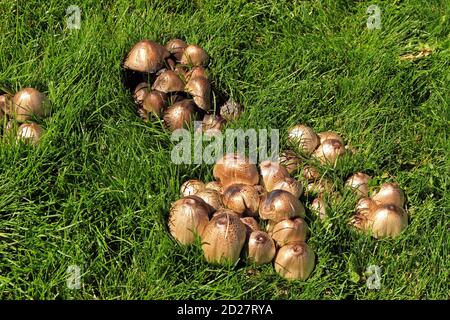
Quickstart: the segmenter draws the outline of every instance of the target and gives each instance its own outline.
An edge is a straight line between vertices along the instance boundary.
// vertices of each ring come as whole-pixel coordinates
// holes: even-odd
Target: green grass
[[[449,197],[450,5],[447,0],[346,1],[342,0],[284,1],[275,0],[253,1],[128,1],[18,1],[2,0],[0,4],[0,90],[13,92],[27,86],[34,86],[47,94],[55,106],[53,115],[42,123],[47,133],[38,147],[0,142],[0,298],[8,299],[329,299],[449,299]],[[189,178],[212,179],[212,167],[205,165],[175,165],[170,162],[171,137],[157,122],[145,124],[136,116],[131,98],[121,81],[121,60],[126,51],[143,37],[164,43],[172,37],[180,37],[204,47],[211,56],[210,70],[215,85],[243,103],[247,110],[242,118],[228,127],[277,128],[284,134],[289,125],[307,123],[317,130],[337,130],[359,151],[335,170],[322,169],[341,191],[345,177],[361,170],[376,176],[376,182],[397,181],[406,192],[410,225],[396,240],[378,240],[356,233],[346,226],[355,201],[347,192],[343,202],[331,210],[331,226],[307,217],[311,228],[310,244],[318,257],[315,271],[306,282],[288,282],[278,276],[271,265],[225,268],[209,265],[205,262],[199,245],[182,247],[167,234],[166,223],[170,203],[178,198],[180,184]],[[81,29],[69,31],[65,24],[65,10],[72,3],[82,8]],[[83,285],[79,291],[66,288],[66,269],[73,264],[81,265]],[[369,264],[382,267],[381,290],[368,290],[364,273]],[[382,30],[366,29],[367,7],[376,3],[381,7]],[[431,56],[415,61],[400,61],[401,54],[418,52],[424,45],[433,48]]]

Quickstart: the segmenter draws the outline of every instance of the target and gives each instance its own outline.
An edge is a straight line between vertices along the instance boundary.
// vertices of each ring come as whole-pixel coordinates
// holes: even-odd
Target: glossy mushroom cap
[[[323,197],[317,197],[319,198],[315,198],[311,204],[311,208],[312,212],[316,214],[321,220],[324,220],[326,217],[326,213],[327,205]]]
[[[315,151],[313,156],[317,158],[321,163],[326,164],[336,165],[338,159],[345,154],[345,149],[343,144],[338,140],[332,139],[328,139],[323,142]]]
[[[237,215],[230,210],[226,209],[219,209],[207,225],[203,233],[202,240],[202,247],[206,260],[211,263],[229,264],[233,264],[237,262],[246,239],[246,228],[244,224]]]
[[[191,79],[193,79],[199,77],[209,79],[208,73],[206,69],[204,67],[200,66],[195,66],[197,67],[193,67],[189,72],[188,70],[185,74],[186,83],[187,82]]]
[[[212,212],[224,207],[221,194],[218,192],[214,190],[203,188],[205,189],[201,190],[195,194],[197,196],[203,200],[210,206],[211,212]]]
[[[190,78],[185,87],[185,91],[192,95],[194,101],[198,107],[208,112],[211,106],[211,85],[208,79],[204,77],[196,77],[194,78]]]
[[[258,193],[253,186],[249,185],[241,184],[232,184],[227,187],[223,192],[223,199],[224,205],[228,208],[241,215],[245,214],[252,216],[257,216],[258,212],[260,198]]]
[[[175,57],[177,61],[180,61],[182,57],[184,51],[187,46],[188,46],[186,42],[180,39],[171,39],[166,45],[165,47],[167,51]]]
[[[177,73],[171,70],[167,70],[159,74],[154,83],[152,87],[153,90],[157,90],[165,93],[174,92],[179,92],[184,91],[184,84]]]
[[[190,45],[185,48],[181,58],[181,64],[187,65],[198,66],[205,66],[207,63],[209,58],[208,55],[205,50],[200,47],[196,45]]]
[[[255,231],[250,234],[248,245],[248,257],[250,261],[255,263],[259,265],[271,262],[275,256],[276,250],[275,245],[273,241],[267,233],[263,231]]]
[[[149,90],[149,84],[146,82],[141,82],[136,86],[134,90],[133,95],[134,100],[137,105],[142,105],[143,102],[146,95],[148,94]]]
[[[282,190],[290,192],[293,195],[297,198],[301,196],[303,191],[303,187],[301,183],[295,179],[291,177],[285,177],[285,178],[276,182],[273,186],[273,190]]]
[[[305,218],[305,211],[304,207],[297,197],[286,191],[282,190],[274,190],[266,195],[264,199],[262,199],[260,205],[259,212],[261,219],[268,220],[272,220],[276,222],[287,219],[297,217]]]
[[[187,99],[176,103],[166,109],[163,116],[165,123],[169,129],[173,131],[177,129],[180,129],[184,127],[188,127],[195,119],[195,105],[193,101]]]
[[[275,270],[283,277],[289,280],[305,280],[309,277],[313,270],[315,265],[315,254],[309,247],[306,243],[299,242],[299,243],[288,244],[282,247],[278,252],[275,261]]]
[[[251,236],[250,235],[252,232],[261,230],[261,229],[258,223],[255,218],[251,217],[240,217],[241,221],[243,222],[246,227],[247,236]]]
[[[31,120],[33,116],[41,117],[46,116],[49,112],[49,104],[48,100],[44,94],[33,88],[25,88],[16,93],[13,98],[13,103],[14,113],[17,121],[22,122],[29,120]]]
[[[272,191],[275,184],[281,180],[290,177],[289,173],[285,167],[276,162],[274,162],[267,160],[260,163],[261,183],[268,192]]]
[[[205,185],[202,181],[194,179],[191,179],[186,181],[181,185],[180,192],[183,197],[185,197],[190,195],[194,195],[205,188]]]
[[[224,124],[224,119],[219,115],[209,114],[205,114],[203,118],[201,127],[198,128],[198,130],[205,133],[210,135],[213,134],[220,134],[221,131]]]
[[[375,203],[380,205],[383,204],[393,204],[399,207],[404,207],[405,197],[404,192],[399,188],[398,184],[394,183],[385,183],[381,185],[381,186],[378,192],[373,195],[372,198],[375,202]]]
[[[371,178],[370,176],[364,173],[360,172],[358,172],[348,178],[345,184],[347,186],[354,190],[359,197],[367,197],[368,195],[369,189],[369,185],[368,184]]]
[[[223,193],[223,187],[221,183],[216,181],[210,181],[212,182],[208,182],[205,186],[205,188],[217,191],[218,192],[221,194]]]
[[[298,218],[282,220],[274,225],[272,230],[269,233],[273,239],[279,246],[283,246],[289,243],[296,242],[305,242],[307,237],[308,231],[308,225],[304,219],[298,217]]]
[[[165,104],[166,95],[162,92],[154,90],[152,91],[147,93],[144,98],[142,104],[143,109],[154,114],[159,117],[161,117]]]
[[[317,135],[312,128],[305,125],[297,125],[289,129],[288,136],[289,141],[294,144],[298,146],[300,150],[307,154],[311,154],[315,150],[319,143],[319,139]]]
[[[320,140],[319,143],[322,144],[325,140],[329,140],[331,139],[340,141],[342,145],[345,145],[343,138],[338,133],[331,131],[326,131],[318,134],[319,140]]]
[[[240,154],[234,153],[224,155],[221,159],[219,159],[216,163],[213,170],[213,175],[216,179],[220,181],[225,188],[231,184],[243,184],[254,185],[258,184],[259,180],[259,175],[255,164],[251,163],[250,159]]]
[[[43,129],[38,124],[34,123],[25,123],[21,125],[20,125],[17,131],[17,138],[26,142],[28,142],[32,144],[38,144],[40,140],[43,133]]]
[[[140,72],[150,73],[154,73],[163,68],[164,64],[164,60],[170,56],[169,52],[165,48],[159,44],[155,42],[147,40],[142,40],[134,45],[128,54],[125,60],[124,65],[125,68]]]
[[[303,169],[303,177],[308,181],[314,181],[320,178],[320,174],[317,168],[312,166],[305,166]]]
[[[383,204],[378,207],[368,214],[368,229],[372,234],[375,238],[394,237],[398,236],[406,227],[408,223],[408,217],[405,210],[392,204]]]
[[[4,95],[0,95],[0,112],[4,112],[2,113],[6,115],[11,115],[13,112],[13,104],[12,99],[13,101],[13,96],[9,94],[2,94]]]

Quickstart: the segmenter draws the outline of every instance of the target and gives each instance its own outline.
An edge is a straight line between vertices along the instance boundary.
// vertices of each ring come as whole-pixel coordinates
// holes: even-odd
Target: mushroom
[[[231,184],[243,184],[254,185],[258,184],[259,179],[259,175],[255,164],[251,163],[249,158],[237,153],[231,153],[229,154],[225,154],[222,158],[218,160],[213,169],[213,176],[222,183],[223,187],[227,188],[226,187]]]
[[[343,156],[346,152],[343,144],[338,140],[332,139],[328,139],[323,142],[314,152],[313,156],[319,160],[323,164],[330,164],[335,166],[339,158]]]
[[[404,192],[399,188],[398,184],[394,183],[385,183],[381,185],[381,186],[378,192],[377,192],[372,196],[372,200],[377,204],[393,204],[401,208],[404,204],[405,200]]]
[[[312,128],[305,125],[297,125],[289,129],[288,136],[289,141],[294,144],[297,145],[300,150],[307,154],[311,154],[315,150],[319,143],[319,139],[317,135]]]
[[[370,210],[371,211],[377,206],[375,202],[370,198],[366,197],[359,199],[355,207],[356,211],[366,210]]]
[[[305,218],[305,210],[301,202],[294,196],[290,193],[286,191],[282,190],[275,190],[268,193],[261,201],[259,209],[259,213],[261,218],[265,220],[272,220],[276,222],[287,219],[297,217]]]
[[[317,215],[321,220],[324,220],[325,219],[327,215],[326,214],[327,204],[324,200],[323,197],[319,196],[319,197],[314,199],[311,204],[311,211]]]
[[[205,201],[205,203],[209,205],[212,212],[224,207],[221,194],[218,192],[214,190],[204,188],[203,190],[198,191],[195,195]]]
[[[157,90],[166,93],[183,91],[184,89],[184,84],[177,73],[171,70],[167,70],[158,75],[152,87],[153,90]]]
[[[258,193],[253,186],[249,185],[241,184],[232,184],[225,188],[223,192],[223,202],[226,207],[241,215],[245,214],[252,216],[257,216],[258,212],[260,198]]]
[[[205,188],[205,184],[201,180],[191,179],[186,181],[182,184],[180,192],[183,197],[194,195]]]
[[[125,60],[124,65],[125,68],[135,71],[149,73],[154,73],[161,69],[164,65],[165,59],[169,57],[169,53],[164,47],[157,43],[147,40],[142,40],[133,46],[133,47],[128,54]]]
[[[393,204],[382,204],[374,209],[374,210],[368,213],[367,220],[367,228],[375,238],[394,237],[398,236],[406,227],[408,223],[408,218],[405,210]]]
[[[209,111],[211,104],[211,85],[208,79],[204,77],[196,77],[194,78],[190,78],[185,87],[186,92],[193,96],[193,99],[197,106],[207,112]]]
[[[222,128],[224,123],[224,119],[219,115],[217,115],[205,114],[203,118],[201,127],[198,128],[198,131],[204,132],[207,134],[220,134]]]
[[[159,117],[160,117],[165,106],[165,103],[166,97],[165,93],[159,91],[153,90],[145,95],[142,105],[143,109],[147,112],[150,112],[154,114]]]
[[[249,236],[252,232],[261,230],[259,225],[255,218],[251,217],[240,217],[241,221],[243,222],[246,227],[247,236]]]
[[[21,125],[20,125],[17,131],[17,138],[26,142],[28,142],[32,144],[37,144],[40,140],[43,133],[43,129],[38,124],[34,123],[25,123]]]
[[[278,159],[278,162],[286,168],[289,174],[291,174],[297,171],[299,167],[302,162],[300,157],[294,152],[290,150],[286,150],[281,153]]]
[[[317,168],[312,166],[305,166],[303,169],[303,177],[308,181],[314,181],[318,179],[320,175],[320,174]]]
[[[0,95],[0,112],[3,112],[4,115],[11,115],[13,112],[13,103],[12,105],[13,96],[9,94],[2,94],[4,95]]]
[[[218,192],[221,194],[223,193],[223,187],[221,183],[216,181],[210,181],[212,182],[208,182],[205,186],[205,188],[217,191]]]
[[[205,228],[202,238],[202,247],[206,260],[211,263],[232,264],[236,263],[238,260],[246,239],[246,228],[244,224],[236,214],[230,210],[226,209],[219,209]]]
[[[371,178],[370,176],[364,173],[360,172],[358,172],[348,178],[345,184],[347,186],[354,190],[358,197],[366,197],[368,196],[369,188],[368,184]]]
[[[230,99],[225,104],[220,107],[220,114],[226,121],[231,122],[236,121],[241,115],[243,111],[243,108],[241,104],[235,101]]]
[[[319,143],[322,144],[324,141],[332,139],[334,140],[338,140],[342,145],[345,145],[343,138],[337,133],[332,131],[326,131],[318,134],[320,141]]]
[[[311,182],[307,185],[306,189],[306,193],[311,194],[320,194],[325,192],[329,192],[330,193],[334,191],[334,187],[333,183],[329,180],[325,178],[322,178],[322,179]]]
[[[200,47],[196,45],[190,45],[185,48],[181,58],[181,64],[187,65],[198,66],[205,66],[207,63],[209,58],[208,55],[205,50]]]
[[[303,187],[301,183],[295,179],[291,177],[286,177],[282,179],[277,181],[273,186],[273,190],[284,190],[289,192],[297,198],[299,198],[301,195],[303,191]]]
[[[274,186],[277,182],[286,178],[290,176],[286,168],[278,163],[277,162],[273,162],[269,160],[264,160],[266,161],[261,162],[260,166],[261,178],[261,183],[268,192],[272,191]]]
[[[146,82],[140,82],[135,88],[133,93],[133,97],[136,104],[141,105],[142,105],[143,102],[145,97],[148,93],[149,84]]]
[[[293,219],[286,219],[279,222],[274,225],[272,230],[269,233],[273,239],[279,246],[283,246],[289,243],[296,242],[305,242],[308,232],[308,225],[304,219],[298,217]]]
[[[313,270],[315,265],[315,254],[309,247],[306,243],[299,242],[285,245],[278,252],[275,261],[275,270],[283,277],[289,280],[300,280],[304,281],[309,277]]]
[[[171,39],[166,45],[165,47],[167,51],[175,57],[177,61],[181,61],[183,53],[186,47],[188,46],[186,42],[180,39]]]
[[[273,241],[267,233],[263,231],[255,231],[250,234],[248,245],[248,257],[250,261],[255,263],[259,265],[271,262],[275,256],[276,250],[275,245]]]
[[[44,94],[33,88],[25,88],[16,93],[13,98],[13,104],[15,119],[20,122],[24,122],[28,120],[31,120],[33,116],[43,117],[47,115],[49,111],[49,105],[48,100]]]
[[[195,78],[200,77],[204,78],[209,79],[209,77],[207,71],[204,67],[200,66],[195,66],[197,67],[193,67],[189,72],[188,70],[185,74],[185,79],[188,81]]]
[[[190,244],[194,242],[196,234],[201,235],[209,221],[208,217],[210,210],[207,204],[201,199],[195,196],[187,196],[176,201],[172,206],[170,210],[169,219],[168,223],[170,232],[173,237],[182,244]]]
[[[163,118],[168,128],[173,131],[177,129],[180,129],[184,127],[188,127],[191,122],[195,120],[195,103],[191,100],[186,99],[181,101],[174,104],[165,110]]]

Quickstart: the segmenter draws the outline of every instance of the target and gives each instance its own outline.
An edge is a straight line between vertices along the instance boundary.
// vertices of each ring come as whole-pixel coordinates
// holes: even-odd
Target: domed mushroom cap
[[[296,172],[299,168],[302,162],[301,158],[294,152],[290,150],[286,150],[281,153],[278,159],[278,162],[287,169],[288,173],[291,174],[294,172]]]
[[[306,243],[294,243],[283,246],[278,252],[275,261],[275,270],[283,277],[289,280],[305,280],[309,277],[313,270],[315,265],[315,254],[309,247]]]
[[[176,103],[165,110],[163,118],[167,126],[170,130],[174,131],[174,130],[189,126],[191,122],[195,120],[195,106],[192,100],[187,99]]]
[[[312,166],[305,166],[303,169],[303,177],[308,181],[314,181],[320,178],[320,174],[317,168]]]
[[[276,182],[273,186],[273,190],[283,190],[289,192],[297,198],[301,196],[303,191],[303,187],[301,183],[295,179],[291,177],[285,177],[285,178]]]
[[[345,145],[345,143],[342,137],[338,133],[331,131],[326,131],[318,134],[319,139],[319,143],[321,144],[326,140],[331,140],[329,139],[337,140],[343,145]]]
[[[343,144],[338,140],[332,139],[328,139],[323,142],[314,152],[313,156],[317,158],[321,163],[326,164],[336,165],[338,158],[342,157],[345,153],[345,149]]]
[[[308,231],[308,225],[304,219],[300,218],[293,219],[289,219],[283,220],[275,224],[273,228],[269,234],[270,234],[273,239],[279,246],[283,246],[289,243],[296,242],[305,242],[307,237]]]
[[[46,116],[49,112],[49,102],[45,95],[33,88],[25,88],[16,93],[13,98],[13,105],[15,116],[17,121],[22,122],[29,120],[31,120],[33,116],[41,117]]]
[[[197,130],[205,133],[206,134],[219,134],[221,131],[224,123],[224,119],[219,115],[209,114],[205,114],[202,121],[202,125]]]
[[[223,187],[227,188],[226,187],[231,184],[243,184],[254,185],[258,184],[259,180],[259,175],[255,164],[251,163],[250,159],[240,154],[236,153],[231,153],[225,155],[220,159],[216,163],[213,170],[213,176],[222,183]]]
[[[315,198],[311,204],[311,211],[317,215],[321,220],[324,220],[326,218],[326,214],[327,204],[323,198],[319,196],[318,198]]]
[[[203,200],[210,206],[211,211],[215,211],[219,209],[224,207],[221,194],[218,192],[214,190],[203,188],[205,189],[201,190],[195,194],[197,196]]]
[[[181,185],[180,192],[183,197],[194,195],[205,188],[205,184],[201,181],[196,179],[191,179],[186,181]]]
[[[143,102],[146,95],[148,94],[149,90],[149,84],[146,82],[140,82],[135,88],[133,93],[133,97],[136,104],[141,105],[142,105]]]
[[[193,67],[189,72],[188,70],[185,74],[186,83],[187,82],[191,79],[193,79],[199,77],[205,78],[209,80],[208,72],[207,71],[204,67],[200,66],[195,66],[197,67]]]
[[[154,83],[152,87],[153,90],[157,90],[165,93],[174,92],[184,91],[184,84],[177,73],[171,70],[167,70],[159,74]]]
[[[236,121],[241,115],[243,111],[243,107],[240,103],[230,99],[225,104],[220,107],[220,114],[226,121],[231,122]]]
[[[226,209],[219,209],[205,228],[202,238],[202,247],[206,260],[211,263],[233,264],[237,262],[246,239],[246,228],[244,224],[237,215],[230,210]]]
[[[261,200],[259,211],[260,217],[265,220],[272,220],[276,222],[287,219],[297,217],[305,218],[305,211],[304,207],[297,197],[286,191],[282,190],[274,190],[267,194],[264,199]]]
[[[267,233],[263,231],[255,231],[250,234],[248,245],[248,257],[250,261],[255,263],[259,265],[271,262],[275,256],[276,250],[275,245],[273,241]]]
[[[187,65],[198,66],[204,66],[207,64],[209,57],[205,50],[200,47],[196,45],[190,45],[185,48],[181,58],[181,64]]]
[[[184,51],[187,46],[188,46],[186,42],[180,39],[171,39],[166,45],[165,47],[167,51],[175,57],[177,61],[180,61],[182,57]]]
[[[252,232],[256,231],[260,231],[261,229],[257,221],[252,217],[240,217],[241,221],[243,222],[246,227],[247,236],[249,236]]]
[[[0,95],[0,113],[3,112],[3,114],[7,115],[11,115],[13,112],[13,104],[12,99],[13,101],[13,96],[9,94],[2,94],[4,95]]]
[[[196,77],[194,78],[190,78],[185,87],[186,92],[193,96],[194,101],[198,107],[208,112],[210,108],[211,104],[211,85],[208,79],[204,77]]]
[[[347,186],[354,190],[359,197],[366,197],[368,196],[369,188],[368,184],[371,178],[370,176],[364,173],[360,172],[358,172],[348,178],[345,184]]]
[[[154,73],[161,69],[164,65],[164,60],[170,56],[169,52],[165,48],[159,44],[155,42],[147,40],[142,40],[134,45],[128,54],[126,58],[124,63],[124,67],[139,72]]]
[[[203,200],[195,196],[187,196],[176,201],[172,206],[170,210],[168,226],[171,234],[174,238],[182,244],[189,244],[194,242],[196,234],[201,235],[209,221],[209,208]]]
[[[228,208],[241,215],[245,214],[253,216],[257,216],[258,212],[260,198],[258,193],[253,186],[249,185],[241,184],[233,184],[224,189],[223,195],[223,199],[224,205]]]
[[[374,200],[376,204],[393,204],[399,207],[403,207],[405,200],[404,192],[399,188],[398,184],[394,183],[383,183],[380,188],[379,191],[372,196],[372,200]]]
[[[159,91],[153,90],[145,95],[145,97],[142,103],[142,107],[148,112],[150,112],[160,117],[165,106],[165,102],[166,96],[164,93]]]
[[[317,135],[312,128],[305,125],[297,125],[289,129],[288,136],[289,141],[294,144],[298,145],[299,149],[307,154],[311,154],[315,150],[319,143],[319,139]]]
[[[405,210],[392,204],[383,204],[378,207],[368,214],[368,228],[372,234],[375,238],[394,237],[398,236],[406,227],[408,223],[408,218]]]
[[[208,182],[205,186],[205,188],[217,191],[218,192],[221,194],[223,193],[223,187],[221,183],[217,181],[210,181],[212,182]]]
[[[269,192],[273,190],[273,186],[279,181],[284,179],[290,176],[286,168],[278,163],[268,160],[267,160],[260,163],[261,181],[261,185],[263,185],[265,189]]]
[[[356,211],[365,210],[372,210],[377,206],[375,202],[370,198],[368,197],[366,197],[359,199],[358,202],[357,201],[355,208]]]
[[[42,127],[35,123],[25,123],[21,125],[20,125],[17,131],[17,138],[20,140],[34,144],[37,144],[40,140],[43,133],[43,131]]]

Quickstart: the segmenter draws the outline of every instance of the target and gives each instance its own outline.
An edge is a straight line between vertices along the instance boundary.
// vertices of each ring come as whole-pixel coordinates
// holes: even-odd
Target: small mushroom
[[[214,167],[213,171],[213,175],[216,179],[220,181],[225,188],[231,184],[243,184],[254,185],[258,184],[259,179],[259,175],[255,164],[251,163],[250,159],[240,154],[236,153],[231,153],[229,154],[225,154],[222,158],[218,160]]]
[[[268,160],[264,160],[266,161],[261,162],[260,166],[261,178],[261,183],[268,192],[272,191],[274,186],[277,182],[286,178],[290,176],[286,168],[278,163]]]
[[[303,151],[304,153],[309,155],[315,150],[319,143],[319,139],[317,135],[312,128],[305,125],[297,125],[289,129],[288,136],[289,141],[294,144],[298,146],[299,150]]]
[[[187,65],[198,66],[205,66],[207,63],[209,58],[208,55],[205,50],[200,47],[196,45],[190,45],[185,48],[181,58],[181,64]]]
[[[309,247],[306,243],[299,242],[285,245],[278,252],[275,261],[275,270],[283,277],[289,280],[305,280],[309,277],[313,270],[315,265],[315,254]]]
[[[383,183],[380,188],[372,197],[376,204],[393,204],[401,208],[403,207],[405,200],[405,196],[403,191],[399,188],[398,184],[394,183]]]
[[[154,90],[145,95],[145,97],[142,103],[142,106],[145,111],[152,113],[159,117],[161,117],[162,112],[165,106],[166,95],[162,92]]]
[[[13,104],[12,99],[13,101],[13,96],[9,94],[2,94],[4,95],[0,95],[0,112],[3,112],[4,115],[12,115],[13,111]]]
[[[253,186],[249,185],[241,184],[232,184],[225,189],[223,193],[223,199],[224,205],[228,208],[241,215],[245,214],[252,216],[257,216],[258,212],[260,198],[258,193]]]
[[[218,192],[214,190],[204,188],[203,190],[198,191],[195,195],[205,201],[205,203],[209,205],[212,212],[224,207],[221,194]]]
[[[240,217],[241,221],[245,224],[247,233],[247,237],[248,235],[249,237],[252,232],[261,230],[259,225],[255,218],[251,217]]]
[[[225,104],[220,107],[220,114],[226,121],[231,122],[236,121],[241,115],[243,111],[243,108],[241,104],[235,101],[230,99]]]
[[[302,162],[301,158],[294,152],[290,150],[286,150],[281,153],[278,159],[278,162],[286,168],[289,174],[296,172],[299,168]]]
[[[153,90],[157,90],[166,93],[183,91],[184,89],[184,84],[177,73],[171,70],[167,70],[158,75],[152,87]]]
[[[221,194],[223,193],[223,187],[221,183],[216,181],[210,181],[212,182],[208,182],[205,186],[205,188],[217,191],[218,192]]]
[[[28,120],[31,120],[33,116],[42,117],[48,115],[49,111],[49,104],[48,100],[44,94],[33,88],[25,88],[16,93],[13,98],[13,104],[15,119],[20,122],[24,122]]]
[[[133,46],[126,58],[124,63],[124,67],[128,69],[140,72],[151,73],[155,73],[162,68],[163,68],[165,59],[169,57],[169,53],[164,47],[157,43],[152,41],[146,40],[142,40]]]
[[[173,55],[176,59],[179,62],[182,58],[184,51],[188,45],[187,44],[186,42],[180,39],[171,39],[166,45],[165,47],[169,53]]]
[[[391,204],[384,204],[375,208],[372,212],[368,213],[367,228],[375,238],[395,237],[399,235],[406,227],[408,223],[408,217],[405,210],[395,205]]]
[[[279,246],[283,246],[289,243],[296,242],[305,242],[307,237],[308,231],[308,225],[304,219],[298,217],[294,219],[286,219],[279,222],[274,225],[270,233],[269,233],[273,239]]]
[[[193,78],[190,78],[185,87],[186,92],[193,96],[194,101],[198,107],[208,112],[211,106],[211,85],[208,79],[204,77],[197,77]]]
[[[143,102],[145,97],[148,93],[149,85],[147,82],[140,82],[135,88],[133,95],[134,100],[137,105],[142,105]]]
[[[40,140],[43,133],[43,131],[42,127],[35,123],[25,123],[21,125],[20,125],[17,131],[17,138],[26,142],[28,142],[32,144],[38,144]]]
[[[273,190],[284,190],[289,192],[297,198],[301,196],[303,191],[303,187],[301,183],[295,179],[291,177],[286,177],[282,179],[277,181],[273,186]]]
[[[191,179],[186,181],[182,184],[180,192],[183,197],[194,195],[205,188],[205,184],[201,180]]]
[[[261,201],[259,208],[259,212],[261,219],[268,220],[272,220],[276,222],[287,219],[297,217],[305,218],[305,211],[304,207],[297,197],[286,191],[282,190],[275,190],[268,193]]]
[[[180,129],[184,127],[188,127],[191,123],[191,122],[195,120],[195,103],[191,100],[186,99],[181,101],[174,104],[165,110],[163,118],[165,123],[169,129],[173,131],[177,129]]]
[[[329,139],[337,140],[343,145],[345,145],[343,138],[337,133],[332,131],[326,131],[318,134],[320,141],[319,143],[321,144],[326,140],[331,140]]]
[[[332,139],[328,139],[323,142],[314,152],[313,156],[319,160],[323,164],[330,164],[335,166],[339,158],[343,156],[346,152],[343,144],[338,140]]]
[[[273,241],[267,233],[263,231],[255,231],[250,234],[248,245],[248,257],[250,261],[255,263],[259,265],[271,262],[275,256],[276,250],[275,245]]]
[[[358,196],[359,197],[367,197],[368,195],[369,189],[369,185],[368,184],[371,178],[370,176],[361,172],[358,172],[353,175],[347,179],[345,185],[355,191],[355,192]]]

